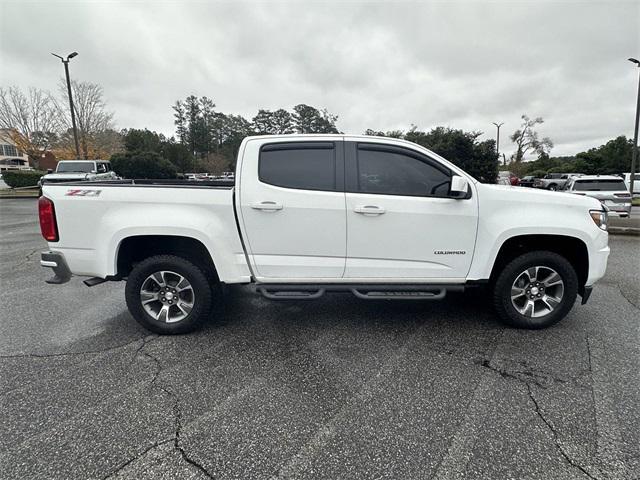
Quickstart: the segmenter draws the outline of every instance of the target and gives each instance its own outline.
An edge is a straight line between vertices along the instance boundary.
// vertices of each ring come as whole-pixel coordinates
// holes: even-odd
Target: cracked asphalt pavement
[[[44,284],[49,272],[39,266],[38,252],[46,247],[38,232],[35,200],[0,200],[0,479],[134,478],[139,479],[271,478],[598,479],[640,479],[640,272],[640,238],[612,236],[609,269],[586,306],[577,305],[562,323],[544,331],[522,331],[501,327],[479,292],[432,303],[362,301],[346,295],[329,295],[315,302],[270,303],[246,287],[229,289],[227,299],[202,332],[162,338],[140,328],[125,310],[123,283],[108,283],[87,289],[77,277],[62,287]]]

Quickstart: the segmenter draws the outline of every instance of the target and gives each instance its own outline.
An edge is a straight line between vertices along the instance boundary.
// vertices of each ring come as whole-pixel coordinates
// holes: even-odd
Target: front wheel
[[[145,259],[134,267],[127,280],[125,291],[126,301],[129,311],[136,320],[147,329],[160,334],[177,334],[190,332],[198,328],[204,321],[211,307],[212,297],[211,289],[205,273],[198,267],[186,259],[171,255],[159,255]]]
[[[511,261],[498,276],[494,288],[494,305],[498,314],[503,322],[513,327],[533,329],[546,328],[562,320],[571,309],[577,297],[578,283],[577,275],[571,264],[563,257],[555,253],[546,251],[536,251],[519,256]]]

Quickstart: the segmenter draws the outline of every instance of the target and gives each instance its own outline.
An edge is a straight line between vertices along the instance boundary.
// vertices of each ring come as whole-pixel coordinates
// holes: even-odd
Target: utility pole
[[[631,168],[629,190],[633,199],[634,184],[635,178],[635,173],[637,164],[638,148],[638,134],[640,118],[640,74],[639,72],[638,83],[638,89],[636,110],[635,121],[635,125],[633,147]],[[629,58],[628,60],[636,64],[637,67],[640,67],[640,61],[634,58]]]
[[[76,154],[76,158],[80,160],[80,153],[78,137],[76,124],[74,104],[73,103],[71,85],[70,80],[69,69],[68,65],[71,58],[73,58],[79,54],[77,52],[73,52],[67,56],[66,61],[62,56],[52,53],[52,55],[60,59],[64,65],[65,71],[68,94],[69,101],[70,107],[72,124],[75,146]]]
[[[497,128],[496,150],[496,154],[499,159],[499,150],[500,132],[500,128],[504,123],[505,122],[499,123],[493,122],[493,123]],[[506,160],[504,163],[506,164]]]

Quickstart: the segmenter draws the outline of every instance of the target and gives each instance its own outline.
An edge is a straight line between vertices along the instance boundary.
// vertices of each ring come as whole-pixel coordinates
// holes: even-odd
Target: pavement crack
[[[172,439],[166,439],[155,443],[129,459],[120,465],[114,470],[102,478],[102,480],[106,480],[112,477],[117,474],[131,464],[137,460],[145,456],[146,454],[162,445],[166,444],[172,441]]]
[[[215,478],[206,468],[188,454],[185,449],[181,444],[182,422],[182,415],[179,397],[170,389],[158,382],[164,368],[158,358],[145,350],[146,345],[150,342],[144,339],[143,343],[136,352],[136,355],[141,354],[150,359],[154,364],[156,368],[150,383],[150,388],[157,388],[167,395],[172,400],[173,404],[172,408],[174,417],[174,428],[173,443],[174,449],[180,453],[182,459],[190,465],[194,467],[208,478]]]
[[[551,433],[557,450],[569,465],[579,470],[593,480],[598,480],[598,478],[589,473],[586,469],[571,458],[566,452],[562,446],[557,431],[542,413],[540,406],[533,393],[532,384],[546,390],[547,386],[540,382],[537,378],[543,378],[561,382],[566,382],[566,380],[551,376],[541,376],[531,371],[510,371],[499,368],[491,364],[491,361],[486,359],[479,363],[484,367],[497,373],[505,378],[510,378],[518,381],[525,385],[527,389],[528,395],[534,406],[535,412]],[[589,370],[592,366],[589,362]]]
[[[206,468],[194,459],[190,457],[184,448],[180,443],[182,424],[182,416],[179,402],[176,397],[176,401],[174,404],[175,430],[174,447],[180,454],[184,461],[193,466],[207,477],[213,479],[214,477]]]
[[[619,284],[616,284],[617,287],[621,295],[630,305],[639,310],[640,310],[640,306],[639,306],[633,301],[629,298],[627,296],[624,292]]]
[[[28,264],[31,260],[34,255],[38,252],[41,251],[41,247],[36,249],[32,250],[25,255],[23,260],[14,267],[14,268],[18,268]]]
[[[7,355],[0,355],[0,359],[27,358],[45,358],[68,357],[78,356],[102,353],[113,351],[133,344],[142,340],[144,345],[145,341],[145,337],[141,337],[125,343],[103,349],[91,350],[72,352],[66,352],[46,354],[34,353],[30,353]],[[140,351],[139,347],[136,353]]]
[[[579,470],[588,477],[593,480],[598,480],[598,478],[589,473],[585,468],[573,460],[565,451],[560,442],[558,433],[551,423],[546,418],[543,414],[537,401],[534,395],[530,383],[524,382],[527,388],[528,394],[534,405],[535,412],[546,426],[552,435],[557,449],[568,464]]]
[[[500,375],[505,378],[512,378],[524,383],[532,383],[546,390],[552,383],[568,383],[567,379],[555,376],[547,372],[541,372],[539,373],[534,371],[523,364],[524,370],[509,370],[502,368],[500,368],[492,364],[490,359],[484,359],[476,363],[499,374]]]

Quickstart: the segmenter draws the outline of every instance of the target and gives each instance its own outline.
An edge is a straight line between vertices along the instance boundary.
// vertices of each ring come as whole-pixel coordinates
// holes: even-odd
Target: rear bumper
[[[40,262],[41,266],[53,269],[54,276],[51,278],[44,281],[50,284],[63,284],[68,282],[71,278],[72,274],[62,253],[53,251],[41,252],[41,258]]]
[[[630,215],[632,206],[631,203],[627,203],[629,204],[607,204],[606,206],[607,208],[610,213],[626,215]]]

